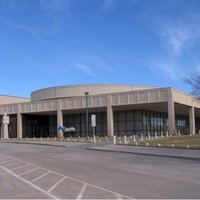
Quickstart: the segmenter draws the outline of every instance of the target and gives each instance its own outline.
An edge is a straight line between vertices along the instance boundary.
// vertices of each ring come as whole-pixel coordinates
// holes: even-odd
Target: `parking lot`
[[[11,194],[6,192],[9,188],[4,187],[0,189],[0,194],[5,194],[5,198],[12,198],[16,197],[25,198],[41,198],[64,199],[93,199],[97,197],[101,199],[111,199],[132,198],[125,195],[108,190],[82,181],[56,172],[21,160],[2,154],[0,154],[0,170],[1,181],[10,182],[15,182],[18,186],[16,191],[10,190]],[[27,197],[20,192],[26,192],[27,188],[28,191],[33,190]]]
[[[85,150],[85,146],[73,143],[67,147],[58,147],[23,144],[6,144],[0,143],[0,181],[1,185],[0,190],[0,198],[7,199],[99,199],[121,199],[154,198],[176,198],[180,199],[185,198],[199,198],[200,175],[200,162],[196,161],[177,159],[135,155],[106,152],[98,152]]]

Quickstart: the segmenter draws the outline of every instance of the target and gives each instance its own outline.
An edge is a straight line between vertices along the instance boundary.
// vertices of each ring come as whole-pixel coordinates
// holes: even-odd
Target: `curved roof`
[[[0,105],[5,104],[10,104],[17,103],[28,102],[31,100],[28,98],[20,97],[12,96],[4,95],[0,95]]]
[[[137,85],[116,84],[115,84],[86,84],[82,85],[77,85],[61,86],[51,87],[38,90],[32,92],[31,95],[31,101],[45,100],[50,99],[59,98],[74,97],[81,96],[85,96],[85,92],[88,92],[90,96],[91,95],[105,94],[119,92],[131,91],[138,90],[142,90],[154,88],[156,87],[143,86]]]

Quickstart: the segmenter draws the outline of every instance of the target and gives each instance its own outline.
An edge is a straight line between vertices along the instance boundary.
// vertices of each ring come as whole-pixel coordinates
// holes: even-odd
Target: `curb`
[[[160,157],[173,158],[184,159],[191,160],[200,161],[200,158],[188,157],[184,156],[186,157],[182,156],[164,155],[158,154],[144,153],[134,152],[126,151],[116,150],[100,149],[96,149],[89,147],[85,148],[88,150],[99,151],[110,152],[121,153],[132,154],[136,155],[151,156]]]
[[[4,142],[0,141],[0,143],[8,143],[21,144],[25,144],[38,145],[48,146],[61,147],[67,147],[63,145],[50,144],[38,143],[24,142],[13,142],[15,141],[9,142]]]

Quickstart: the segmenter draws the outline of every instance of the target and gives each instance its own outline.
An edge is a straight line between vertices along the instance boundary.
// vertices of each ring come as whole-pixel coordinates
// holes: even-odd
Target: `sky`
[[[0,94],[16,96],[29,97],[32,91],[48,87],[79,84],[124,84],[143,85],[161,87],[171,87],[186,92],[190,92],[190,87],[182,80],[187,76],[200,72],[200,0],[0,0],[0,77],[1,81]]]

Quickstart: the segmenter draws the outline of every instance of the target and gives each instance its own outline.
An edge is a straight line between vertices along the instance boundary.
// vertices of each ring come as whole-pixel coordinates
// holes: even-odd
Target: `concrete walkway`
[[[200,150],[179,149],[173,148],[168,148],[148,147],[131,146],[117,145],[113,145],[112,142],[104,142],[93,144],[95,143],[74,142],[69,142],[49,141],[29,141],[21,140],[23,141],[15,140],[0,140],[0,143],[11,143],[24,144],[43,145],[61,147],[79,148],[83,149],[99,151],[115,152],[120,153],[125,153],[141,155],[153,156],[157,156],[175,158],[189,159],[196,160],[200,161]]]

